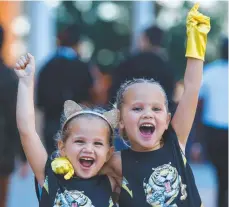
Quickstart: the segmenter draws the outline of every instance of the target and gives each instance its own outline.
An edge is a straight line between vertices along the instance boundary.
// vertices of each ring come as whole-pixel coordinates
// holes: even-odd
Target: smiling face
[[[98,117],[94,116],[81,116],[72,120],[68,125],[68,135],[65,142],[60,141],[58,144],[61,154],[61,156],[66,156],[72,164],[77,176],[83,178],[89,178],[98,174],[98,173],[103,166],[105,162],[109,159],[114,149],[110,145],[109,141],[110,135],[110,129],[108,125],[105,121]]]
[[[160,147],[160,141],[164,132],[168,127],[170,119],[170,115],[167,110],[166,103],[166,98],[161,88],[157,84],[149,83],[136,83],[127,87],[123,95],[123,102],[121,106],[121,112],[120,129],[124,130],[130,142],[132,149],[136,151],[151,151]]]

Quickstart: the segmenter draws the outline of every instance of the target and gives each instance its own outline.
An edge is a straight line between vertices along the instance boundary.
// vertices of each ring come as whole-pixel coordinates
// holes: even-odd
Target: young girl
[[[34,110],[33,93],[35,65],[33,56],[29,55],[23,56],[17,62],[15,70],[19,78],[17,105],[17,123],[20,134],[23,147],[28,160],[36,177],[37,181],[42,188],[41,196],[39,202],[42,207],[47,206],[78,207],[82,206],[87,207],[110,207],[115,206],[111,198],[111,195],[114,188],[114,183],[112,178],[103,175],[99,177],[97,174],[103,166],[109,159],[113,152],[112,141],[113,131],[116,121],[114,118],[115,111],[106,112],[102,114],[98,112],[90,110],[84,110],[73,101],[66,101],[64,107],[64,113],[66,118],[60,131],[57,144],[61,157],[56,159],[64,168],[59,167],[47,155],[47,153],[35,129]],[[68,173],[64,176],[58,175],[53,172],[57,167],[63,174],[67,169]],[[77,169],[77,174],[74,173],[75,169]]]
[[[157,207],[164,207],[168,206],[175,207],[198,207],[202,206],[201,200],[197,189],[191,169],[186,160],[184,154],[188,136],[192,125],[195,114],[198,99],[198,95],[201,84],[203,64],[207,39],[207,34],[210,29],[210,19],[198,12],[198,5],[196,4],[191,10],[188,15],[187,22],[187,46],[186,57],[188,57],[186,71],[184,79],[184,92],[172,120],[168,108],[168,101],[165,93],[161,85],[153,80],[138,79],[124,83],[118,92],[117,97],[117,107],[120,111],[120,119],[119,128],[123,135],[130,143],[130,149],[115,153],[101,172],[114,176],[122,187],[119,199],[119,207],[146,207],[150,206]]]
[[[127,82],[122,85],[117,95],[117,106],[120,111],[120,128],[124,135],[130,142],[131,148],[113,156],[106,169],[103,169],[110,175],[115,171],[114,176],[122,179],[122,189],[120,195],[119,203],[120,207],[155,206],[161,207],[168,206],[182,206],[197,207],[202,205],[201,201],[194,179],[191,169],[186,160],[184,154],[188,136],[194,119],[202,77],[203,62],[204,58],[207,39],[207,34],[210,29],[210,19],[198,12],[198,5],[195,5],[188,14],[187,23],[187,46],[186,57],[188,57],[186,70],[184,80],[184,92],[172,120],[168,110],[168,101],[165,93],[162,87],[158,83],[151,80],[140,79]]]

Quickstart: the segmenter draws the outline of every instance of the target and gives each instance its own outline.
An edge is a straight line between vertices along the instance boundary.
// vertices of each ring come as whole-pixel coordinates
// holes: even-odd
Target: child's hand
[[[210,18],[198,12],[199,4],[195,4],[188,14],[186,23],[187,31],[187,40],[186,57],[190,57],[198,59],[204,60],[206,47],[207,41],[207,35],[210,30],[211,26],[210,25]]]
[[[15,68],[14,70],[17,75],[20,79],[28,79],[28,78],[30,79],[34,77],[35,69],[35,63],[34,58],[31,54],[27,53],[26,55],[20,57],[16,64]]]
[[[67,180],[71,178],[74,174],[74,170],[72,165],[67,158],[63,157],[58,157],[60,158],[56,158],[52,161],[51,166],[54,173],[64,175],[65,180]]]

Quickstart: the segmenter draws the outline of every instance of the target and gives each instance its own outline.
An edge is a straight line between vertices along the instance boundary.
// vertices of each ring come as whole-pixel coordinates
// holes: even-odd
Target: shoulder
[[[173,146],[174,147],[178,149],[178,150],[182,150],[182,151],[185,155],[185,145],[180,142],[179,141],[178,137],[172,125],[173,124],[170,124],[168,129],[165,133],[164,136],[165,134],[165,139],[166,143],[172,144]]]
[[[109,160],[104,166],[101,172],[101,174],[107,174],[109,176],[113,177],[118,178],[122,176],[122,167],[121,158],[121,154],[120,152],[117,152],[113,153],[113,154]]]
[[[120,165],[121,167],[121,152],[119,151],[116,152],[115,151],[108,162],[108,165],[113,169],[118,169],[119,167]]]
[[[121,151],[118,151],[114,153],[111,158],[109,162],[111,162],[109,163],[115,166],[116,165],[120,165],[121,163]]]

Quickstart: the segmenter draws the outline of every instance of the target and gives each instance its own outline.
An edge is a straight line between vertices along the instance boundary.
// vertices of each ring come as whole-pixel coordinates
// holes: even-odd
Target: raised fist
[[[20,57],[16,64],[16,65],[14,69],[15,72],[20,79],[23,78],[27,78],[31,77],[32,78],[34,77],[35,67],[35,63],[34,58],[31,54],[27,53],[26,55]]]
[[[195,4],[188,14],[186,23],[187,31],[187,40],[186,57],[190,57],[198,59],[204,60],[205,56],[206,47],[207,41],[207,35],[210,30],[211,26],[210,25],[210,18],[202,14],[198,11],[199,5],[200,4]]]

